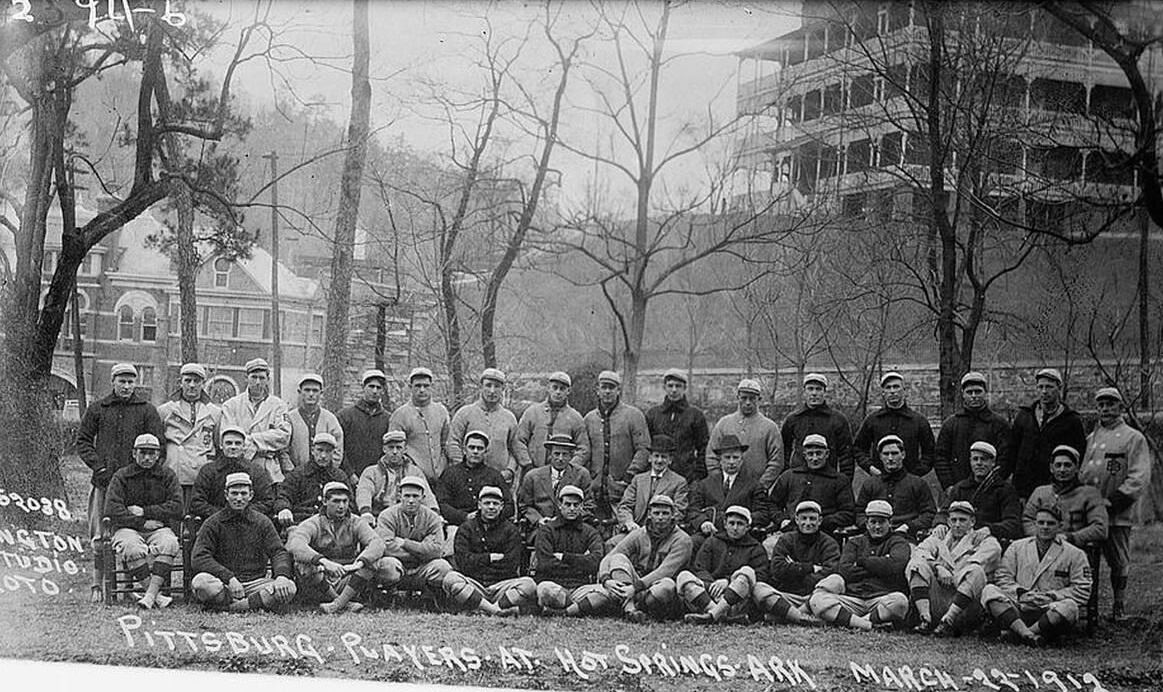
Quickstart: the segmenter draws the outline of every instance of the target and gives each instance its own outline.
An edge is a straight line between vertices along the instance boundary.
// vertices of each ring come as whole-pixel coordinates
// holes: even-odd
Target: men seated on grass
[[[536,585],[532,578],[520,574],[525,543],[520,532],[509,518],[502,515],[504,495],[500,487],[486,486],[479,491],[478,510],[467,517],[456,532],[453,548],[458,570],[448,572],[443,578],[443,589],[451,607],[458,610],[474,609],[489,615],[505,617],[519,614],[521,606],[532,605],[536,597]]]
[[[598,574],[598,583],[579,587],[572,597],[578,615],[609,613],[618,609],[631,621],[641,623],[651,616],[661,619],[677,614],[675,577],[691,558],[691,539],[677,524],[676,501],[668,495],[656,495],[649,503],[650,512],[645,525],[634,529],[601,561]],[[571,604],[570,615],[575,610]]]
[[[190,515],[206,519],[227,506],[225,482],[228,475],[241,472],[246,473],[252,481],[252,499],[249,504],[252,510],[260,514],[268,515],[272,513],[276,497],[271,477],[262,464],[244,460],[245,432],[241,427],[228,425],[219,430],[221,455],[200,469],[195,480],[189,505],[187,510]]]
[[[410,458],[405,451],[406,434],[402,431],[391,430],[383,435],[383,453],[376,463],[365,468],[359,478],[356,488],[356,505],[361,516],[370,524],[374,525],[376,517],[386,509],[401,502],[401,481],[406,477],[423,477],[422,471]],[[434,512],[439,514],[439,505],[424,479],[424,497],[423,504]]]
[[[870,476],[861,487],[856,503],[858,509],[857,526],[864,526],[865,508],[872,500],[882,500],[890,503],[895,511],[891,521],[892,530],[914,540],[932,526],[936,511],[932,491],[927,482],[907,470],[903,441],[900,437],[891,434],[883,436],[877,443],[882,474]]]
[[[593,583],[604,552],[604,544],[598,530],[582,520],[585,493],[580,487],[565,484],[558,491],[558,511],[556,516],[539,528],[534,537],[534,555],[537,601],[546,614],[567,614],[573,616],[580,614],[576,596],[581,586]]]
[[[1068,542],[1084,550],[1101,545],[1108,535],[1108,516],[1105,499],[1095,487],[1082,483],[1079,476],[1080,456],[1076,449],[1067,445],[1059,445],[1053,450],[1050,465],[1053,483],[1035,488],[1025,506],[1023,513],[1023,529],[1027,537],[1037,535],[1037,513],[1043,506],[1060,505],[1062,515],[1060,529]]]
[[[108,517],[114,532],[111,541],[114,552],[120,556],[130,577],[146,588],[138,603],[142,608],[167,607],[172,599],[159,591],[169,580],[172,565],[179,553],[179,544],[173,529],[182,517],[182,490],[175,472],[159,463],[161,446],[156,435],[146,433],[136,436],[133,446],[133,463],[117,470],[110,480],[105,497],[104,516]]]
[[[1022,506],[1017,494],[1011,483],[1003,478],[997,460],[997,450],[990,442],[976,441],[970,445],[969,458],[970,476],[952,485],[948,490],[948,502],[967,501],[976,508],[975,529],[987,528],[1003,547],[1013,540],[1023,536],[1022,523]],[[948,514],[946,510],[938,513],[935,524],[948,524]]]
[[[376,565],[378,580],[385,585],[399,589],[423,591],[435,596],[446,574],[452,570],[451,565],[441,557],[443,550],[443,521],[439,514],[424,504],[428,486],[423,476],[407,476],[399,482],[400,502],[385,509],[378,516],[376,530],[385,542],[385,555]]]
[[[984,587],[996,568],[1001,552],[1000,545],[987,528],[974,529],[977,511],[969,501],[959,500],[951,503],[948,509],[948,525],[939,525],[914,549],[905,571],[912,599],[921,622],[913,631],[951,637],[975,625],[980,613],[977,607]]]
[[[251,477],[247,473],[239,472],[228,475],[224,483],[226,493],[227,507],[210,516],[200,527],[191,556],[193,575],[191,589],[194,599],[213,608],[240,611],[275,608],[289,602],[296,593],[291,556],[283,546],[271,520],[250,506],[253,494]],[[269,566],[274,578],[266,575]]]
[[[837,530],[852,526],[856,520],[855,506],[850,479],[837,471],[834,464],[829,461],[830,452],[827,440],[823,435],[814,433],[805,436],[802,443],[802,456],[805,464],[784,471],[772,486],[758,493],[753,505],[755,512],[755,525],[766,530],[771,534],[763,543],[770,556],[783,531],[794,531],[793,517],[795,508],[805,500],[812,500],[820,509],[819,530],[834,536]]]
[[[1048,502],[1039,506],[1035,514],[1035,535],[1014,541],[1005,552],[992,582],[984,587],[981,598],[982,604],[1003,629],[1003,635],[1035,646],[1070,629],[1078,622],[1079,608],[1088,602],[1092,586],[1092,577],[1085,553],[1067,541],[1061,530],[1064,507]]]
[[[893,507],[885,500],[871,500],[865,509],[866,523],[865,533],[849,538],[844,544],[837,573],[827,576],[818,583],[809,601],[812,612],[825,621],[862,630],[894,625],[903,621],[908,611],[907,584],[904,573],[911,551],[911,544],[901,533],[892,531],[890,522],[894,512]]]
[[[524,474],[517,494],[519,517],[530,533],[551,520],[558,513],[558,494],[561,488],[568,485],[588,490],[592,485],[590,473],[574,461],[577,448],[568,434],[553,434],[544,443],[548,464],[529,469]],[[594,503],[586,497],[582,507],[583,517],[591,515]]]
[[[329,432],[317,432],[315,436],[310,453],[310,462],[298,466],[288,474],[279,488],[275,506],[276,520],[279,526],[286,527],[300,523],[318,513],[324,487],[334,482],[346,484],[347,475],[334,462],[334,455],[338,447],[338,440]]]
[[[682,525],[688,505],[689,489],[687,480],[669,468],[676,448],[672,437],[660,434],[652,437],[650,446],[649,469],[634,476],[626,488],[621,501],[616,510],[620,533],[615,533],[607,543],[607,547],[613,547],[628,534],[634,532],[644,523],[653,500],[661,494],[673,500],[673,521]]]
[[[691,569],[679,572],[676,579],[676,588],[683,603],[689,611],[683,618],[687,623],[706,623],[719,622],[728,617],[744,620],[757,580],[766,578],[768,558],[763,546],[750,534],[751,512],[747,507],[733,505],[725,510],[724,531],[707,537],[693,559]]]
[[[819,504],[813,500],[803,500],[796,505],[794,516],[796,530],[778,534],[768,569],[768,579],[757,582],[753,590],[753,598],[759,611],[770,621],[783,621],[795,623],[817,622],[809,606],[809,598],[818,583],[837,570],[841,553],[840,546],[834,538],[820,531],[822,512]]]
[[[477,510],[480,490],[485,487],[502,488],[503,498],[502,515],[513,517],[513,507],[508,488],[500,471],[485,464],[485,455],[490,443],[487,433],[478,429],[467,432],[463,442],[464,458],[462,463],[447,466],[442,473],[435,489],[440,514],[452,527],[460,526],[471,513]]]
[[[352,515],[350,509],[351,492],[344,480],[334,480],[326,483],[322,489],[323,504],[318,512],[290,529],[287,547],[293,558],[300,588],[300,596],[321,603],[320,609],[329,614],[345,610],[358,611],[363,605],[355,600],[373,579],[375,565],[384,556],[385,542],[362,518]],[[339,472],[342,479],[347,475]]]
[[[693,549],[696,555],[704,540],[708,537],[723,532],[725,524],[725,510],[733,505],[751,508],[752,497],[759,491],[758,475],[743,466],[743,456],[748,448],[734,433],[726,433],[711,437],[714,444],[712,451],[719,467],[710,471],[708,476],[695,482],[691,488],[690,505],[687,512],[689,530],[693,543]]]

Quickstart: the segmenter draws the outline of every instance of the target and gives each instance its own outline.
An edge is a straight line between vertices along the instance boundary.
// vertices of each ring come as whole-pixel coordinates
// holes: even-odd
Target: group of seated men
[[[651,451],[651,468],[630,483],[620,508],[629,530],[606,539],[587,519],[587,491],[574,483],[557,483],[553,510],[526,509],[537,514],[531,532],[517,528],[503,485],[484,485],[477,491],[475,508],[463,515],[447,554],[445,519],[426,502],[429,486],[422,475],[403,475],[396,484],[398,497],[380,508],[383,494],[354,492],[330,462],[335,440],[327,433],[316,433],[310,465],[289,474],[272,506],[262,470],[229,455],[241,433],[228,427],[222,431],[224,456],[200,470],[190,507],[209,514],[197,531],[190,562],[192,597],[208,606],[228,610],[273,609],[299,598],[329,613],[360,609],[370,587],[418,590],[437,596],[447,608],[507,616],[536,611],[573,616],[620,613],[634,622],[681,617],[691,623],[761,619],[794,623],[822,621],[862,629],[903,624],[913,604],[920,631],[946,635],[974,628],[986,612],[1014,637],[1034,644],[1075,624],[1091,590],[1088,557],[1076,545],[1105,530],[1106,510],[1101,501],[1085,506],[1094,522],[1064,532],[1064,509],[1071,517],[1080,511],[1069,493],[1078,493],[1078,452],[1066,446],[1056,449],[1052,469],[1056,485],[1037,490],[1025,507],[1028,536],[1014,540],[1004,552],[989,522],[977,527],[981,509],[965,498],[952,500],[919,544],[911,540],[921,523],[883,499],[868,500],[860,512],[863,532],[836,541],[844,522],[833,516],[853,503],[835,503],[829,513],[813,498],[763,505],[778,526],[767,548],[757,539],[752,508],[734,503],[713,520],[703,507],[683,522],[686,500],[665,492],[672,442],[658,435]],[[165,607],[170,599],[160,592],[179,550],[173,527],[181,517],[183,499],[175,472],[158,464],[160,445],[155,435],[141,434],[134,442],[134,463],[113,474],[105,508],[115,530],[112,540],[131,575],[143,581],[142,608]],[[805,473],[785,472],[773,488],[793,483],[826,457],[826,444],[819,435],[804,439]],[[551,488],[557,459],[569,457],[571,441],[551,437],[547,442]],[[306,480],[317,477],[321,486],[313,504],[289,491]],[[719,450],[727,475],[732,473],[739,444],[728,437]],[[470,459],[484,451],[488,435],[472,430],[464,440]],[[993,451],[983,442],[974,458],[977,475],[986,476]],[[634,487],[652,492],[639,517]],[[893,474],[892,453],[882,453],[889,477]],[[384,440],[386,450],[398,441],[389,432]],[[290,528],[283,540],[275,523]]]

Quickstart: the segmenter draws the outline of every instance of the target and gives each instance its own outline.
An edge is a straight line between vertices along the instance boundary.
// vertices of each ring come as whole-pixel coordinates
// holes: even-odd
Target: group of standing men
[[[902,621],[912,605],[922,632],[950,633],[964,629],[986,610],[1014,636],[1032,643],[1074,620],[1090,592],[1090,569],[1101,552],[1111,565],[1114,617],[1123,617],[1132,507],[1149,480],[1150,456],[1143,436],[1125,422],[1122,395],[1112,387],[1095,393],[1100,422],[1089,436],[1062,398],[1062,375],[1048,367],[1035,373],[1038,401],[1021,408],[1012,425],[989,408],[986,377],[973,371],[961,379],[963,409],[944,421],[935,440],[929,422],[906,404],[904,377],[893,371],[880,378],[883,406],[867,416],[854,437],[845,415],[827,405],[828,378],[812,372],[803,379],[803,405],[778,425],[759,410],[762,387],[746,378],[736,388],[737,408],[709,429],[703,413],[686,400],[687,374],[673,369],[664,374],[665,399],[645,412],[621,400],[621,376],[606,370],[597,377],[597,408],[583,415],[569,405],[570,375],[560,371],[548,376],[546,401],[529,406],[519,420],[502,405],[507,375],[492,367],[481,372],[479,397],[452,414],[432,397],[433,372],[418,367],[408,375],[409,400],[389,414],[382,404],[387,377],[377,369],[363,373],[359,401],[334,415],[318,404],[323,383],[317,374],[300,377],[295,408],[270,393],[268,364],[259,358],[246,363],[248,389],[217,407],[202,390],[207,371],[198,363],[183,364],[174,398],[156,409],[134,392],[136,370],[126,363],[113,367],[113,392],[87,410],[77,441],[81,457],[94,471],[89,516],[94,537],[108,516],[115,550],[143,586],[142,607],[167,605],[159,589],[178,551],[172,528],[184,514],[204,518],[195,543],[193,592],[200,601],[234,609],[274,606],[309,590],[328,612],[360,607],[357,597],[372,582],[434,589],[453,605],[506,616],[526,607],[570,615],[618,611],[635,621],[681,615],[693,623],[752,616],[795,622],[821,619],[864,629]],[[923,476],[933,470],[942,488],[940,508]],[[854,495],[856,468],[867,476]]]

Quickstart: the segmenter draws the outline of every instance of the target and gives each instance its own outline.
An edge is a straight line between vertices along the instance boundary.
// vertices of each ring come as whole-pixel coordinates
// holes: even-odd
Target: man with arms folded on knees
[[[940,636],[955,635],[975,624],[979,613],[977,608],[983,588],[994,572],[1001,555],[1000,545],[987,528],[974,529],[977,510],[968,501],[955,501],[948,507],[948,525],[939,525],[915,548],[906,569],[911,597],[921,621],[913,631]],[[934,615],[940,616],[934,626]]]
[[[844,544],[837,573],[827,576],[818,583],[809,601],[812,612],[824,621],[861,630],[890,626],[903,621],[908,611],[907,584],[904,573],[911,553],[911,544],[902,534],[891,530],[892,505],[882,500],[872,500],[864,511],[867,518],[865,533],[849,538]]]
[[[558,510],[556,515],[540,527],[534,536],[537,591],[537,600],[545,614],[579,616],[581,612],[577,598],[579,587],[593,583],[604,552],[604,544],[597,529],[582,520],[585,497],[583,489],[572,485],[564,485],[558,491]]]
[[[670,468],[675,448],[674,441],[666,435],[657,435],[652,438],[650,446],[649,469],[636,475],[626,489],[616,511],[621,533],[616,533],[608,542],[608,547],[613,547],[627,534],[637,529],[644,521],[650,509],[649,504],[659,495],[669,496],[674,501],[673,512],[675,522],[682,524],[689,502],[689,488],[686,480]]]
[[[154,435],[146,433],[135,437],[133,452],[134,463],[116,471],[110,481],[106,496],[104,515],[109,518],[114,532],[111,541],[114,552],[122,557],[130,577],[140,583],[145,582],[145,591],[137,603],[144,609],[169,606],[172,598],[159,592],[169,579],[172,565],[180,550],[173,528],[181,518],[182,502],[180,485],[174,472],[160,464],[160,443]]]
[[[712,435],[713,453],[719,464],[706,477],[695,482],[691,489],[688,524],[693,543],[693,548],[696,555],[704,540],[724,530],[726,509],[734,505],[750,508],[753,496],[763,487],[757,481],[757,476],[747,468],[743,461],[748,447],[734,433],[727,433],[716,440]]]
[[[1150,487],[1151,465],[1151,453],[1144,435],[1127,424],[1123,417],[1124,405],[1121,393],[1114,386],[1098,389],[1095,395],[1099,416],[1099,423],[1088,437],[1086,454],[1080,473],[1080,480],[1097,488],[1108,503],[1109,525],[1107,541],[1103,545],[1103,552],[1110,566],[1113,597],[1111,616],[1116,621],[1124,618],[1126,589],[1128,580],[1130,557],[1130,534],[1134,521],[1134,508],[1144,489]]]
[[[572,384],[570,376],[559,370],[548,377],[547,385],[548,395],[544,402],[533,404],[526,408],[518,422],[514,450],[518,464],[526,474],[532,469],[546,465],[549,449],[544,443],[551,437],[565,436],[574,445],[572,461],[579,466],[583,466],[589,457],[588,436],[582,415],[567,402]]]
[[[1081,482],[1079,477],[1080,456],[1077,450],[1067,445],[1061,445],[1053,450],[1050,464],[1052,483],[1035,488],[1026,504],[1023,513],[1023,527],[1026,537],[1037,535],[1037,511],[1043,507],[1053,505],[1061,507],[1060,530],[1068,542],[1084,550],[1101,545],[1108,537],[1108,515],[1105,500],[1096,488]]]
[[[478,507],[480,490],[485,487],[501,487],[504,496],[502,513],[509,518],[513,516],[512,502],[502,474],[484,463],[485,455],[490,441],[485,431],[475,430],[466,434],[463,446],[465,455],[462,463],[448,466],[443,472],[435,489],[440,514],[451,527],[459,527]]]
[[[452,607],[461,610],[474,609],[489,615],[506,617],[518,615],[522,606],[532,605],[536,599],[536,585],[532,578],[519,575],[525,545],[519,530],[508,517],[502,516],[504,495],[500,487],[486,486],[479,491],[478,511],[470,515],[460,526],[454,540],[454,552],[458,570],[448,572],[443,578],[443,589]]]
[[[1012,485],[1003,478],[996,460],[997,450],[991,443],[977,440],[970,447],[969,456],[970,476],[954,484],[947,491],[949,502],[967,501],[976,508],[975,529],[987,528],[1003,547],[1013,540],[1023,536],[1022,523],[1022,505]],[[947,510],[937,513],[935,524],[948,524]]]
[[[194,599],[213,608],[240,611],[275,608],[290,602],[296,592],[291,554],[286,551],[270,519],[249,506],[253,495],[250,475],[241,472],[228,475],[225,481],[227,507],[210,516],[200,527],[192,553],[191,562],[195,574],[191,582],[191,589]],[[274,578],[265,576],[269,564]]]
[[[383,555],[385,547],[384,541],[366,522],[350,512],[351,491],[343,480],[333,480],[326,483],[322,490],[323,503],[319,511],[291,529],[286,547],[294,559],[301,595],[320,603],[320,609],[327,613],[335,613],[346,609],[355,612],[363,608],[362,604],[355,600],[375,577],[374,567]]]
[[[812,500],[820,509],[818,529],[830,535],[855,523],[856,515],[851,480],[838,472],[829,460],[830,452],[827,439],[823,435],[814,433],[804,437],[801,457],[805,464],[784,471],[772,486],[758,493],[752,504],[755,511],[755,525],[771,533],[763,543],[770,556],[782,532],[795,530],[792,511],[805,500]]]
[[[376,517],[385,509],[400,502],[401,494],[401,481],[406,477],[423,477],[422,472],[405,452],[406,437],[402,431],[392,430],[384,434],[382,448],[384,453],[376,463],[364,469],[356,486],[356,504],[361,516],[370,524],[374,526]],[[425,479],[423,504],[434,512],[439,513],[439,506],[434,494],[430,492]]]
[[[262,465],[244,459],[245,431],[238,426],[224,425],[220,431],[220,455],[200,469],[195,480],[188,509],[190,515],[206,519],[228,505],[225,487],[226,478],[231,474],[244,473],[250,477],[252,484],[252,496],[248,506],[258,514],[271,515],[277,497],[269,475]]]
[[[425,506],[424,497],[427,491],[426,482],[422,476],[408,476],[400,481],[400,502],[385,509],[378,516],[376,530],[385,542],[385,556],[376,564],[377,580],[391,587],[428,591],[433,595],[438,593],[444,578],[452,569],[450,564],[441,557],[444,545],[443,521],[438,513]]]
[[[828,379],[820,373],[807,373],[803,379],[803,407],[787,416],[780,427],[786,463],[784,471],[804,465],[804,460],[801,453],[803,441],[811,434],[818,434],[824,437],[830,450],[829,461],[832,467],[851,481],[855,465],[852,452],[852,435],[850,423],[844,414],[828,405],[826,399]]]
[[[722,621],[726,617],[744,620],[757,581],[766,578],[768,557],[761,544],[750,534],[751,512],[745,507],[736,505],[726,508],[724,531],[707,538],[695,556],[690,570],[680,571],[676,579],[676,587],[679,595],[688,611],[683,620],[689,623],[709,623]]]
[[[323,488],[331,483],[336,482],[346,485],[346,475],[335,463],[333,455],[338,450],[338,443],[335,437],[327,432],[317,432],[312,446],[310,463],[297,467],[287,475],[285,481],[280,485],[275,505],[276,521],[280,526],[285,527],[302,522],[318,512],[323,494]]]
[[[768,570],[768,580],[758,582],[753,591],[753,599],[767,621],[799,623],[819,622],[811,613],[809,598],[818,583],[837,570],[841,554],[839,544],[830,536],[820,531],[821,517],[821,506],[813,500],[803,500],[797,504],[794,515],[796,530],[781,533],[775,545]]]
[[[343,453],[341,466],[351,487],[355,486],[364,469],[375,463],[380,456],[383,436],[388,430],[390,417],[383,404],[383,397],[386,384],[386,376],[381,370],[366,370],[361,377],[362,388],[358,399],[354,404],[339,411],[336,416],[343,431]]]
[[[1080,608],[1089,600],[1092,584],[1091,572],[1085,553],[1067,541],[1061,531],[1063,508],[1055,504],[1042,504],[1035,514],[1036,535],[1017,540],[1005,551],[992,583],[984,587],[981,598],[982,604],[1003,629],[1003,635],[1034,646],[1076,625]]]
[[[544,443],[547,450],[548,465],[531,469],[523,476],[518,493],[518,509],[521,518],[531,532],[552,520],[558,511],[558,500],[560,489],[567,486],[589,489],[593,485],[589,472],[574,461],[577,447],[567,434],[551,435]],[[582,506],[583,516],[589,515],[594,507],[592,501],[585,501]]]
[[[444,404],[434,401],[432,393],[434,374],[428,367],[415,367],[410,373],[408,379],[411,399],[399,406],[391,415],[390,429],[402,431],[406,434],[407,453],[431,482],[439,478],[448,466],[446,452],[450,431],[450,415]]]
[[[221,423],[222,409],[213,403],[204,388],[206,369],[199,363],[184,363],[180,369],[179,389],[170,400],[157,407],[164,429],[166,465],[176,472],[183,494],[183,507],[188,507],[199,470],[213,459],[215,450],[214,440],[216,432]]]
[[[932,491],[927,482],[907,470],[903,441],[895,435],[886,435],[877,444],[882,472],[878,475],[869,478],[861,487],[856,504],[861,513],[857,514],[857,525],[862,526],[864,522],[863,510],[872,500],[883,500],[892,505],[895,513],[891,521],[893,531],[898,532],[913,540],[932,526],[936,511]]]
[[[675,500],[666,495],[658,495],[649,502],[650,514],[645,526],[635,529],[601,560],[598,575],[598,583],[580,587],[573,593],[572,602],[577,605],[579,614],[606,613],[620,606],[624,616],[633,622],[644,623],[652,616],[661,619],[677,614],[675,577],[691,558],[691,538],[677,525]]]
[[[706,458],[708,475],[721,468],[721,460],[716,450],[726,448],[724,441],[729,435],[742,443],[741,463],[743,468],[764,487],[768,487],[778,476],[784,465],[781,433],[778,425],[758,409],[762,388],[757,380],[743,378],[736,387],[737,410],[719,419],[710,434]]]

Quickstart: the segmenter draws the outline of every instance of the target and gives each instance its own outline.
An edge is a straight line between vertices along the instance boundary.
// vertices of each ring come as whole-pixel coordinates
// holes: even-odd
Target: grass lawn
[[[1163,526],[1135,532],[1130,621],[1116,626],[1103,622],[1095,638],[1074,638],[1055,647],[1033,650],[970,637],[941,641],[903,633],[857,633],[832,629],[761,625],[700,627],[680,623],[636,625],[611,619],[574,620],[532,617],[504,620],[406,610],[372,610],[332,618],[300,609],[286,615],[209,613],[185,605],[144,613],[127,606],[97,606],[86,603],[88,574],[60,578],[61,594],[52,597],[0,590],[0,657],[362,679],[555,689],[698,690],[754,690],[800,688],[827,690],[941,689],[941,681],[961,689],[1090,690],[1096,686],[1083,677],[1091,672],[1106,690],[1163,690]],[[69,464],[70,507],[83,507],[84,476]],[[897,677],[875,682],[853,674],[851,663],[872,668],[879,678],[887,665]],[[556,651],[569,651],[577,667],[566,671]],[[668,676],[667,668],[683,669],[685,663],[700,670]],[[583,659],[583,650],[605,656],[604,667],[597,657]],[[979,668],[991,685],[972,678]],[[1104,611],[1109,605],[1109,584],[1105,582]],[[1006,686],[995,676],[1013,673]],[[930,672],[938,670],[950,677],[941,679]],[[623,663],[618,653],[636,662]]]

